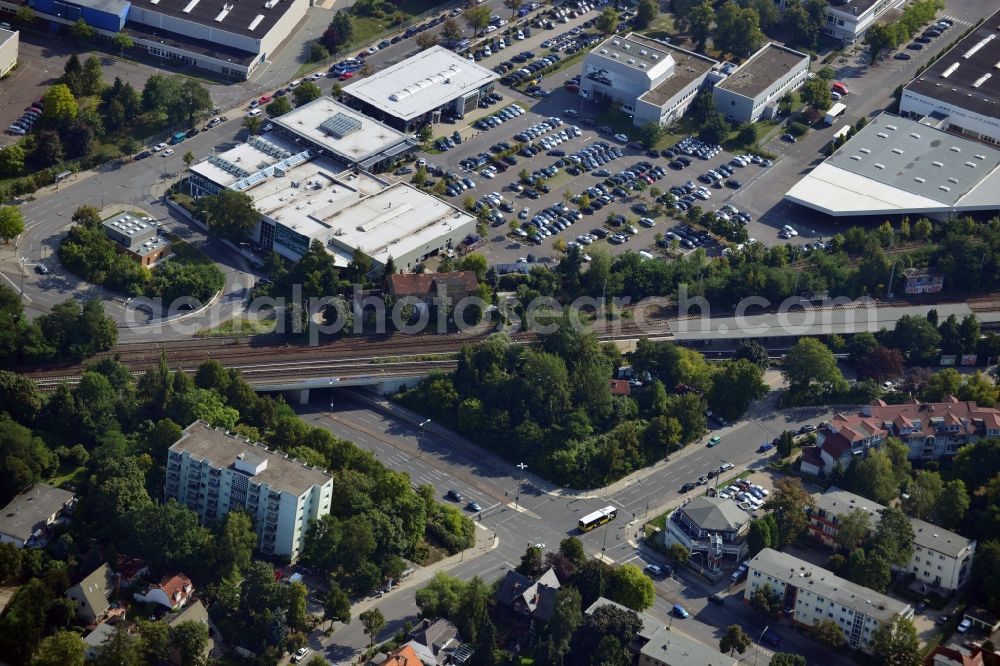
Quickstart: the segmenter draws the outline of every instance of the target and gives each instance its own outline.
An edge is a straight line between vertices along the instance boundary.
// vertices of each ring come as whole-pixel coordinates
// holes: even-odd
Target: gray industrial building
[[[810,59],[808,55],[774,43],[767,43],[727,77],[714,86],[714,98],[716,107],[729,121],[739,123],[752,123],[762,117],[769,118],[775,115],[780,99],[803,84],[807,79]]]

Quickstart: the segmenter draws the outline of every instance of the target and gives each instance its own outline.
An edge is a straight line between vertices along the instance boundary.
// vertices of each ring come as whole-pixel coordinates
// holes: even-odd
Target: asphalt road
[[[449,572],[464,579],[477,575],[489,581],[501,577],[506,569],[515,567],[528,544],[544,543],[548,550],[556,549],[561,538],[579,536],[591,556],[603,556],[608,562],[663,563],[662,557],[636,544],[635,536],[646,516],[653,517],[682,501],[679,486],[705,473],[721,459],[735,463],[734,475],[744,468],[761,469],[765,462],[754,451],[760,443],[777,435],[783,429],[826,420],[833,412],[825,409],[803,409],[777,415],[768,399],[754,409],[754,418],[717,430],[723,441],[711,450],[701,442],[693,443],[670,459],[603,490],[562,496],[532,477],[529,469],[524,477],[515,465],[481,449],[452,441],[370,407],[351,391],[338,391],[333,394],[314,392],[312,404],[296,407],[301,418],[373,452],[388,467],[408,473],[415,484],[430,483],[443,501],[446,491],[455,489],[484,508],[477,522],[498,535],[499,546],[457,566]],[[751,632],[762,622],[732,593],[723,607],[705,605],[708,594],[725,591],[725,586],[712,586],[683,570],[679,579],[656,580],[658,599],[649,613],[667,624],[673,603],[683,603],[693,616],[673,624],[678,630],[710,645],[715,645],[727,625],[740,622]],[[412,588],[386,594],[377,604],[389,622],[381,637],[386,637],[417,615]],[[344,662],[369,642],[356,621],[323,640],[327,658]],[[805,654],[811,663],[848,663],[829,656],[818,645],[784,628],[780,630],[790,650]],[[577,534],[576,523],[581,515],[610,504],[619,507],[618,519],[585,535]],[[764,664],[771,653],[762,649],[759,660]]]

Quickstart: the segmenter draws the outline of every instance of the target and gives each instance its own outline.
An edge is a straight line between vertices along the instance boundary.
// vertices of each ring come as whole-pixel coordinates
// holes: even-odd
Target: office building
[[[0,78],[7,76],[13,69],[17,63],[19,51],[19,32],[2,29],[0,29]]]
[[[134,3],[129,0],[32,0],[31,6],[41,17],[55,24],[71,25],[81,18],[102,36],[109,37],[123,31],[129,34],[137,48],[161,59],[222,74],[235,80],[245,80],[275,52],[304,17],[310,4],[309,0],[252,0],[241,2],[234,0],[139,0]]]
[[[850,44],[862,41],[870,28],[896,3],[892,0],[830,0],[827,11],[826,24],[822,29],[823,33],[845,44]]]
[[[883,113],[872,120],[851,139],[796,183],[785,195],[786,200],[832,216],[915,215],[920,214],[939,218],[1000,208],[1000,150],[916,121],[887,113]]]
[[[900,570],[913,574],[918,583],[935,588],[940,592],[950,593],[966,583],[970,574],[977,542],[922,520],[909,518],[914,534],[914,553],[908,565]],[[871,532],[875,530],[885,507],[865,498],[832,485],[826,492],[813,494],[813,506],[806,508],[810,518],[809,533],[814,539],[828,546],[834,547],[842,516],[857,509],[864,511],[869,515]]]
[[[714,86],[713,91],[716,108],[732,123],[752,123],[762,117],[770,118],[777,114],[778,103],[783,96],[795,90],[805,82],[809,71],[809,55],[773,43],[767,43],[727,77]]]
[[[187,427],[179,440],[170,447],[165,480],[165,497],[174,499],[196,512],[203,523],[209,524],[221,520],[232,510],[246,511],[253,518],[261,552],[269,556],[285,556],[294,561],[301,551],[310,521],[330,513],[333,478],[324,470],[311,467],[299,460],[209,425],[199,419]]]
[[[463,117],[467,112],[477,109],[480,97],[492,91],[498,75],[468,59],[440,46],[433,46],[385,69],[346,85],[343,89],[343,99],[349,105],[404,132],[411,133],[428,123],[438,123],[445,116]]]
[[[116,218],[108,219],[102,223],[102,227],[107,237],[115,242],[115,248],[119,253],[124,254],[140,265],[149,267],[170,255],[170,242],[158,235],[158,227],[151,221],[146,221],[136,218],[129,214],[123,214]]]
[[[803,627],[810,627],[822,620],[832,620],[841,628],[849,646],[869,652],[872,635],[881,624],[891,622],[895,616],[911,617],[913,612],[909,605],[839,577],[806,561],[766,547],[750,561],[747,582],[744,592],[744,601],[749,603],[758,589],[766,585],[783,600],[783,607],[793,623]]]
[[[633,125],[642,126],[652,122],[667,126],[682,116],[718,62],[707,57],[632,32],[626,35],[609,37],[587,54],[584,60],[579,95],[593,102],[605,98],[620,104],[624,112],[633,116]]]
[[[921,122],[964,137],[993,145],[1000,144],[1000,71],[996,66],[1000,59],[1000,11],[997,11],[904,87],[900,102],[900,115],[916,119]]]
[[[38,483],[16,496],[11,502],[0,511],[0,543],[11,543],[18,548],[31,547],[44,544],[49,527],[59,522],[67,511],[71,510],[76,501],[73,493],[42,483]]]

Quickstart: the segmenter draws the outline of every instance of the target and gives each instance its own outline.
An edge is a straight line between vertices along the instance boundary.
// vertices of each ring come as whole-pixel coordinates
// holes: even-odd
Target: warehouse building
[[[752,123],[762,117],[770,118],[777,114],[778,103],[784,95],[793,91],[803,84],[807,78],[810,60],[808,55],[774,43],[768,43],[755,53],[742,65],[714,87],[714,99],[716,107],[729,121],[739,123]]]
[[[0,29],[0,78],[7,76],[13,69],[17,63],[19,50],[19,32],[2,29]]]
[[[624,112],[632,115],[634,125],[641,126],[652,122],[667,126],[681,117],[718,62],[707,57],[652,39],[633,33],[622,36],[612,36],[598,45],[585,57],[580,87],[580,96],[589,100],[609,99],[621,104]]]
[[[325,96],[298,107],[283,115],[270,121],[274,128],[268,136],[285,136],[300,145],[311,149],[316,155],[333,157],[348,167],[355,167],[374,172],[381,171],[416,151],[420,144],[414,137],[400,132],[342,104],[331,97]]]
[[[874,119],[845,144],[795,184],[785,195],[785,199],[831,216],[900,215],[921,214],[938,217],[1000,208],[1000,150],[906,118],[884,113]]]
[[[216,72],[237,80],[245,80],[272,55],[305,16],[310,0],[139,0],[135,3],[125,0],[30,0],[30,7],[54,25],[71,25],[82,19],[102,36],[109,38],[119,31],[127,32],[138,48],[146,50],[150,55],[189,66]]]
[[[900,103],[900,114],[955,134],[994,145],[1000,144],[1000,71],[996,68],[1000,60],[1000,10],[960,41],[949,51],[904,87]]]
[[[345,103],[403,132],[411,133],[428,123],[438,123],[444,117],[450,115],[460,118],[477,107],[481,96],[492,92],[498,74],[441,46],[434,46],[383,70],[349,84],[343,90]]]

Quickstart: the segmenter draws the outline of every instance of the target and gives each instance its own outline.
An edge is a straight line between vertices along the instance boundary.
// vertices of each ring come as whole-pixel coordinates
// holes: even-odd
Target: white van
[[[652,254],[646,251],[641,251],[637,254],[644,260],[651,260],[654,258]]]

